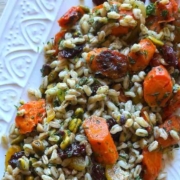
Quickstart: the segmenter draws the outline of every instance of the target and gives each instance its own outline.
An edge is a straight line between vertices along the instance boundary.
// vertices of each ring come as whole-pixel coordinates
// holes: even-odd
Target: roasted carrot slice
[[[180,133],[180,117],[176,115],[174,115],[165,120],[165,122],[161,125],[158,127],[162,128],[169,134],[170,131],[173,130],[174,130],[179,133]],[[161,137],[157,138],[157,140],[160,146],[163,148],[170,147],[168,146],[174,145],[178,143],[178,140],[173,139],[170,135],[168,137],[165,141],[162,137],[161,139]]]
[[[117,27],[113,27],[111,33],[112,35],[117,36],[127,35],[127,33],[128,33],[135,27],[131,26],[124,26],[120,25]],[[121,20],[124,16],[129,15],[130,15],[135,19],[133,15],[133,12],[129,10],[123,10],[119,11],[120,16],[119,20]]]
[[[140,47],[140,50],[136,52],[132,51],[129,52],[128,57],[129,63],[129,67],[132,72],[137,72],[145,69],[149,64],[149,63],[155,52],[156,47],[154,45],[149,39],[142,39],[139,43]]]
[[[105,48],[100,48],[89,52],[86,60],[92,71],[97,74],[100,74],[107,77],[115,79],[123,77],[127,73],[128,69],[128,65],[127,58],[126,56],[118,52],[113,50],[109,50]]]
[[[59,44],[61,40],[64,36],[66,32],[66,30],[62,30],[60,31],[55,35],[53,47],[56,51],[55,55],[56,54],[57,55],[59,51]]]
[[[142,163],[144,167],[144,171],[143,180],[155,180],[157,177],[162,167],[162,153],[159,151],[155,151],[149,152],[148,149],[144,149],[142,153],[143,157]]]
[[[180,90],[178,90],[177,93],[173,94],[173,97],[172,95],[170,102],[169,100],[168,106],[163,109],[163,113],[162,115],[163,119],[165,119],[173,115],[173,114],[177,114],[180,108]]]
[[[19,107],[18,111],[24,111],[24,114],[21,116],[17,115],[15,119],[16,125],[19,129],[19,131],[21,134],[25,134],[32,131],[38,122],[42,122],[42,121],[45,116],[45,100],[43,99],[36,101],[31,101]]]
[[[166,69],[161,65],[156,67],[155,67],[149,72],[144,80],[143,86],[144,88],[144,98],[147,104],[152,107],[161,106],[159,107],[164,107],[171,96],[172,95],[173,85],[171,78],[171,77]]]
[[[178,5],[176,1],[174,0],[168,0],[170,1],[166,4],[165,4],[160,1],[156,3],[156,15],[158,18],[158,23],[170,22],[175,20],[175,16],[174,16],[178,11]]]
[[[100,117],[95,116],[91,116],[83,122],[83,127],[86,135],[94,153],[95,159],[96,157],[97,162],[104,164],[113,164],[117,161],[118,157],[118,153],[116,147],[108,129],[108,126],[105,119]]]
[[[70,8],[58,21],[59,25],[63,28],[68,28],[75,24],[83,15],[84,14],[84,10],[80,7],[78,6],[74,6]]]
[[[149,30],[152,30],[157,32],[158,34],[162,28],[161,25],[161,24],[158,23],[158,17],[156,16],[149,16],[146,20],[146,25]]]

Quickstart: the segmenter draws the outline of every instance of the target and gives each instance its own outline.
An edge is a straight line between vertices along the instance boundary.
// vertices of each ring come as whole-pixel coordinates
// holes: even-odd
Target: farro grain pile
[[[180,130],[172,122],[168,130],[163,123],[167,119],[171,121],[171,115],[175,112],[179,105],[174,96],[178,97],[179,87],[179,76],[178,61],[180,44],[177,39],[176,28],[173,17],[173,12],[167,11],[164,7],[175,2],[171,0],[162,0],[153,5],[146,7],[141,1],[131,0],[113,1],[109,0],[101,5],[92,9],[84,7],[72,8],[58,21],[62,28],[55,38],[53,42],[48,42],[44,48],[46,61],[42,68],[43,80],[39,90],[29,89],[29,93],[38,99],[45,99],[46,116],[40,121],[33,125],[31,131],[26,132],[22,131],[22,126],[16,124],[11,127],[9,136],[11,140],[11,145],[6,156],[6,168],[3,180],[66,180],[75,180],[79,179],[92,180],[138,180],[142,179],[147,180],[164,179],[166,174],[161,166],[161,158],[172,152],[177,145]],[[103,117],[106,121],[118,153],[118,158],[114,164],[101,164],[96,161],[96,155],[82,125],[85,120],[92,116]],[[154,104],[145,99],[143,82],[152,68],[160,65],[164,66],[171,77],[173,88],[163,99],[158,99],[159,92],[152,96],[157,98]],[[150,47],[143,51],[140,42],[144,38],[154,49],[153,56],[149,59]],[[22,102],[16,117],[24,118],[27,112]],[[159,4],[163,6],[164,18],[162,13],[159,19],[153,19],[159,16]],[[137,54],[138,59],[133,59],[131,53]],[[155,88],[157,81],[150,85]],[[165,147],[166,141],[172,142]],[[142,56],[147,62],[141,61]],[[164,115],[165,109],[169,115]],[[3,142],[8,141],[3,136]],[[149,160],[152,167],[149,170]],[[160,156],[160,161],[156,161]],[[139,59],[140,63],[136,64]]]

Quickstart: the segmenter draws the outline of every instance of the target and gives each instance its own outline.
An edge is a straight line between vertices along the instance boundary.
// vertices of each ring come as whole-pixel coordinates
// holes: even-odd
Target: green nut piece
[[[27,176],[26,175],[25,180],[34,180],[34,177],[31,175]]]
[[[69,127],[68,125],[69,130],[75,134],[78,130],[79,126],[82,124],[82,120],[78,118],[76,118],[72,119],[69,123]]]
[[[12,140],[11,145],[18,145],[24,140],[25,136],[23,135],[19,135],[18,137]]]
[[[43,142],[39,140],[34,140],[31,145],[32,145],[32,147],[35,153],[39,155],[42,155],[44,152],[45,148]]]
[[[29,160],[25,157],[21,157],[23,158],[19,158],[18,161],[17,165],[20,170],[24,171],[28,171],[29,169]]]
[[[58,100],[62,103],[65,99],[65,91],[61,89],[59,89],[57,94]]]
[[[56,80],[58,76],[58,72],[54,70],[52,70],[48,76],[48,83],[52,83]]]
[[[60,147],[63,151],[64,150],[70,145],[71,141],[70,142],[70,137],[66,136],[68,137],[64,137],[66,138],[61,142]]]
[[[75,111],[75,116],[79,118],[81,118],[83,116],[84,112],[85,111],[81,108],[77,108]]]
[[[48,138],[49,142],[51,142],[52,144],[56,144],[60,139],[61,138],[57,135],[52,135]]]
[[[71,132],[69,130],[65,130],[65,135],[63,136],[63,140],[60,144],[60,148],[63,150],[65,150],[71,143],[71,139],[70,135],[71,137]]]

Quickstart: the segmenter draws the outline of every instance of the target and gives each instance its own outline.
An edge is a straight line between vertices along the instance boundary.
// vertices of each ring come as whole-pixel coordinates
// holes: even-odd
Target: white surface
[[[27,93],[27,89],[30,87],[39,87],[41,80],[41,75],[40,70],[43,63],[43,53],[38,52],[38,46],[41,50],[44,43],[51,39],[59,29],[57,22],[57,19],[61,16],[72,6],[84,2],[85,5],[92,6],[91,0],[28,0],[9,0],[0,20],[1,27],[0,30],[0,96],[0,136],[4,134],[8,134],[9,126],[14,120],[16,110],[14,105],[17,105],[20,99],[28,100]],[[178,151],[173,162],[170,163],[170,167],[168,169],[168,176],[167,180],[180,180],[180,152]],[[4,169],[4,160],[5,150],[1,145],[0,150],[0,158],[2,163],[0,170],[0,179],[3,175]]]

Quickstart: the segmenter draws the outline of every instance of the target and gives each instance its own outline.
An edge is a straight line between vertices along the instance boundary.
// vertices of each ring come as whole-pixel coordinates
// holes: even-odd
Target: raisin
[[[124,55],[116,51],[110,50],[105,50],[100,53],[100,54],[96,56],[91,65],[91,69],[97,74],[101,74],[109,78],[116,79],[120,78],[126,75],[128,71],[128,65],[127,56]]]
[[[108,118],[110,119],[107,119],[107,123],[109,130],[115,125],[119,123],[115,122],[117,121],[112,118]],[[119,141],[120,133],[120,132],[115,133],[117,134],[111,134],[111,135],[113,139],[113,140],[118,142]]]
[[[74,157],[85,156],[86,154],[86,149],[84,144],[72,143],[74,144],[71,144],[68,148],[64,150],[58,149],[58,153],[61,158],[61,159],[65,159],[69,157]]]
[[[97,90],[99,90],[97,89],[103,85],[98,81],[96,79],[95,82],[91,85],[92,95],[95,95]]]
[[[95,5],[99,5],[104,3],[105,2],[107,1],[105,0],[92,0]]]
[[[160,61],[160,57],[161,59],[162,57],[159,53],[155,53],[152,58],[150,62],[150,64],[152,67],[156,67],[157,66],[162,65]]]
[[[161,50],[160,50],[164,59],[166,63],[174,67],[176,67],[178,64],[178,59],[174,50],[173,47],[165,45],[163,46],[162,46]]]
[[[51,68],[49,64],[44,64],[41,70],[42,75],[43,77],[47,75],[49,75],[50,71],[51,73]]]
[[[106,180],[105,174],[105,170],[103,166],[97,163],[93,162],[92,168],[91,171],[91,176],[93,180]]]
[[[60,50],[59,55],[60,57],[67,58],[68,59],[73,58],[78,55],[82,52],[84,46],[82,45],[78,45],[80,46],[76,46],[74,49],[70,49],[66,48],[62,50]]]
[[[121,115],[120,119],[120,123],[119,121],[120,125],[124,125],[125,124],[127,119],[126,118],[124,115]]]
[[[17,167],[18,159],[22,157],[23,155],[24,157],[24,151],[19,151],[21,152],[17,152],[13,155],[11,157],[9,161],[9,164],[14,168],[16,168]]]

